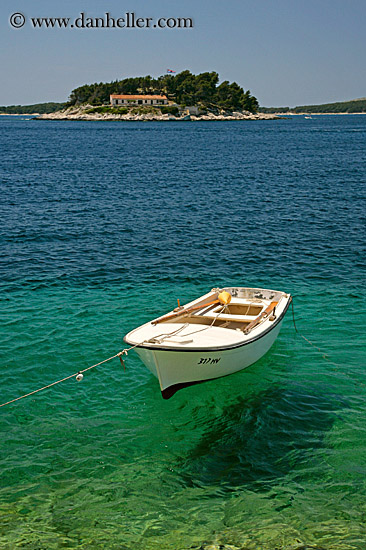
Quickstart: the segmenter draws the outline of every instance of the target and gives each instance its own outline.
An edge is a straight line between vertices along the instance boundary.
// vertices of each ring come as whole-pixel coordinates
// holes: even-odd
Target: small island
[[[128,78],[107,83],[86,84],[73,90],[67,103],[62,105],[62,108],[49,113],[40,114],[36,120],[113,120],[146,121],[150,120],[173,121],[202,120],[244,120],[275,119],[280,117],[272,113],[258,113],[259,103],[249,90],[245,91],[235,82],[224,81],[219,85],[219,75],[215,72],[206,72],[196,75],[192,74],[188,69],[175,75],[169,74],[161,76],[155,79],[150,76]]]
[[[107,83],[86,84],[73,90],[65,103],[48,102],[29,105],[20,105],[0,106],[0,115],[13,115],[30,114],[37,120],[174,120],[180,121],[193,120],[264,120],[289,118],[296,115],[366,114],[366,98],[355,99],[347,101],[315,105],[305,105],[293,107],[260,107],[257,98],[234,82],[225,81],[219,84],[219,75],[215,72],[207,72],[196,75],[187,70],[174,75],[168,74],[155,79],[150,76],[128,78]]]

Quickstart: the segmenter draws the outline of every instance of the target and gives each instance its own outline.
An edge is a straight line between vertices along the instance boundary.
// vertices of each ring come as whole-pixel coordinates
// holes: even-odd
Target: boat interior
[[[271,314],[270,320],[275,320],[275,308],[284,295],[282,292],[278,292],[243,288],[227,288],[216,292],[203,299],[201,304],[199,300],[190,307],[186,308],[181,307],[176,309],[172,315],[168,315],[160,319],[159,322],[182,323],[182,322],[197,325],[215,326],[218,327],[245,331],[263,318],[267,317]],[[226,304],[220,303],[219,296],[221,292],[226,292],[230,294],[230,302]]]

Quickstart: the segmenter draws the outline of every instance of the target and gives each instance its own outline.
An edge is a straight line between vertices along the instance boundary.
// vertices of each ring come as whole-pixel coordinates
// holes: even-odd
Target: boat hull
[[[257,338],[234,347],[220,350],[186,350],[154,349],[136,346],[135,350],[147,367],[159,380],[163,398],[168,399],[179,389],[197,383],[221,377],[237,372],[250,366],[266,354],[276,340],[282,324],[282,320],[270,330]]]

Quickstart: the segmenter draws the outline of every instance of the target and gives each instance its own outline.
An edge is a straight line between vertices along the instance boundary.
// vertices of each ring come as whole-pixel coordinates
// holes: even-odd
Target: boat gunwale
[[[239,348],[252,343],[258,340],[273,330],[283,319],[292,301],[292,295],[287,293],[287,302],[281,314],[265,331],[261,332],[252,338],[235,344],[230,344],[226,346],[216,347],[206,347],[208,348],[200,347],[195,348],[193,347],[188,348],[176,347],[169,347],[158,344],[158,345],[135,344],[134,342],[128,340],[127,336],[137,328],[127,334],[123,339],[124,342],[131,345],[135,348],[139,348],[147,350],[157,351],[184,352],[211,352],[226,351]]]

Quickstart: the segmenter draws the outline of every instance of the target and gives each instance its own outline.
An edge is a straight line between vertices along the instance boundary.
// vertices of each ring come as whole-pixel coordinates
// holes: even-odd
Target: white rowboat
[[[149,370],[158,378],[163,398],[168,399],[179,389],[204,381],[228,375],[246,368],[260,359],[270,348],[278,336],[284,316],[292,300],[291,295],[283,292],[265,289],[237,287],[229,287],[221,289],[215,289],[203,296],[131,331],[125,336],[124,341],[133,347]]]

